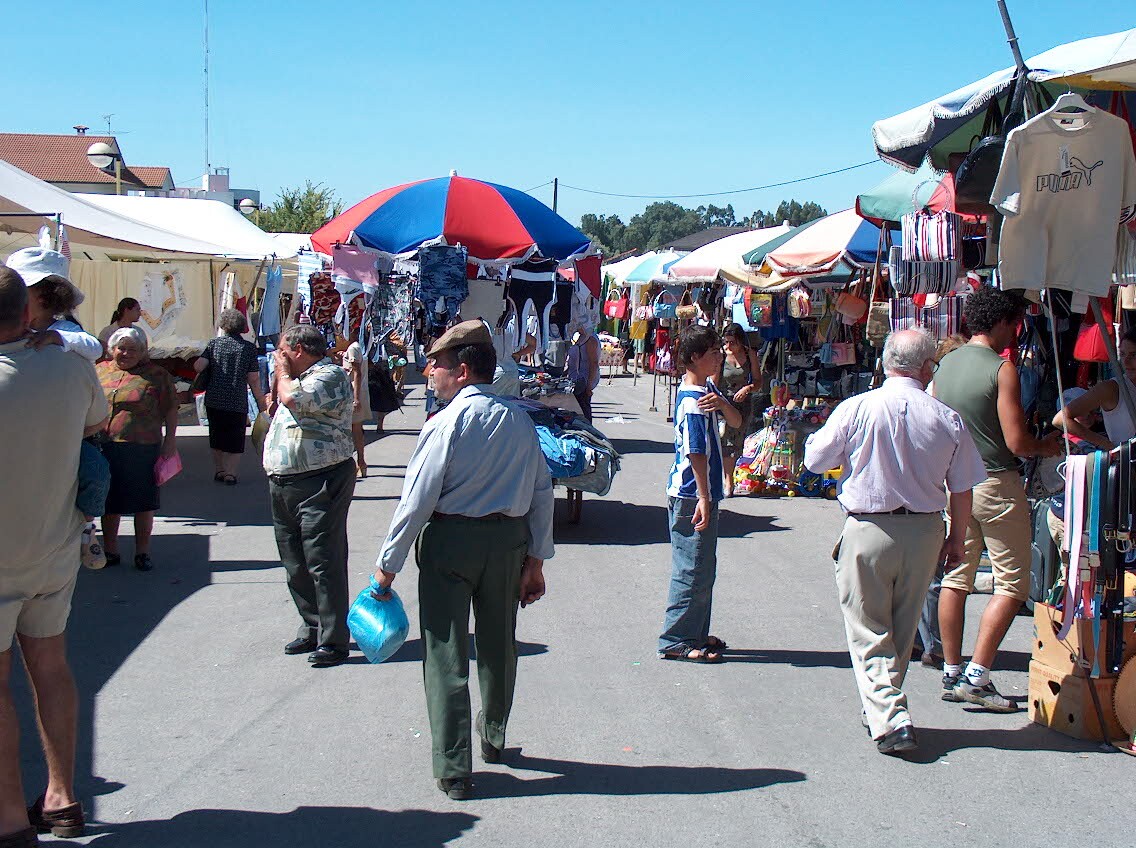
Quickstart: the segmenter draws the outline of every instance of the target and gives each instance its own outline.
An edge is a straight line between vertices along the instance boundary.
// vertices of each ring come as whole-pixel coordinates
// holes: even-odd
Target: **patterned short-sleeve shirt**
[[[98,364],[97,369],[100,382],[111,408],[106,432],[111,441],[144,444],[157,444],[162,442],[162,428],[165,418],[177,403],[176,392],[172,378],[164,368],[150,362],[143,362],[128,371],[121,370],[111,359]]]
[[[259,371],[256,347],[246,339],[229,335],[225,335],[213,339],[209,342],[203,355],[210,360],[210,374],[205,396],[205,407],[232,412],[242,412],[248,409],[248,374]]]
[[[295,411],[280,403],[265,441],[263,464],[268,475],[286,475],[313,471],[332,466],[350,458],[354,451],[351,430],[353,395],[350,379],[344,370],[326,357],[313,365],[296,380],[292,391]]]

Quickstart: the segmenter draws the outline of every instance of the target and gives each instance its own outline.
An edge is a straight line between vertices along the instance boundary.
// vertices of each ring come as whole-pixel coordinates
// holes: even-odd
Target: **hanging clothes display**
[[[297,279],[296,294],[298,302],[296,309],[297,313],[304,316],[310,320],[310,314],[312,299],[310,280],[311,275],[323,272],[323,261],[320,255],[307,251],[297,254]]]
[[[283,280],[283,268],[278,264],[273,264],[266,273],[265,280],[265,292],[261,307],[260,326],[258,332],[260,336],[272,336],[281,333],[280,308],[280,299]]]
[[[548,318],[556,296],[556,270],[559,263],[554,259],[537,259],[514,265],[510,270],[508,296],[517,312],[522,326],[529,327],[529,316],[536,318],[535,336],[538,340],[538,351],[545,351],[550,337]]]
[[[602,275],[601,258],[598,254],[573,260],[576,280],[581,284],[591,293],[592,297],[599,298],[602,285]]]
[[[367,326],[365,352],[373,362],[383,357],[382,348],[384,341],[393,334],[398,337],[404,347],[409,347],[414,339],[412,328],[412,294],[415,284],[414,278],[404,275],[395,275],[373,289],[367,286],[366,317]]]
[[[378,255],[351,246],[337,246],[333,249],[332,260],[332,271],[333,277],[342,277],[353,280],[361,285],[379,285],[384,275],[380,272]]]
[[[432,331],[445,327],[455,319],[462,303],[468,295],[467,264],[467,251],[462,246],[437,245],[419,249],[418,298],[426,308],[428,318],[433,324]]]
[[[999,248],[999,276],[1005,289],[1072,288],[1098,296],[1108,295],[1116,252],[1116,227],[1136,214],[1136,157],[1133,153],[1130,129],[1124,120],[1091,106],[1082,113],[1060,112],[1060,103],[1010,132],[991,200],[1005,216]]]
[[[548,314],[548,323],[550,334],[554,329],[560,340],[567,340],[569,336],[567,329],[572,317],[572,306],[575,287],[573,283],[557,282],[555,289],[555,297]]]

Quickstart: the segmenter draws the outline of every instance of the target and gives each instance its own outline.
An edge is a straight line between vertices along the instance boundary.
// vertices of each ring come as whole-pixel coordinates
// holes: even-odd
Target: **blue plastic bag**
[[[347,621],[349,629],[358,647],[371,663],[381,663],[388,659],[403,646],[409,631],[409,622],[403,605],[397,593],[391,588],[389,600],[376,600],[371,593],[381,589],[372,576],[370,585],[359,594],[349,610]]]

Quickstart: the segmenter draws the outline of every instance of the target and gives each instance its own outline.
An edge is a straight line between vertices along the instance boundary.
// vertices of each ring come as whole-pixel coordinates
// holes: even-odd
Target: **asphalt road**
[[[421,677],[414,564],[396,582],[413,621],[408,644],[389,663],[370,667],[359,654],[346,666],[319,671],[280,650],[298,626],[274,547],[263,476],[247,454],[239,487],[214,485],[203,430],[186,427],[179,440],[188,471],[165,490],[150,574],[123,567],[81,575],[71,622],[72,655],[83,699],[77,787],[96,824],[81,842],[104,846],[343,846],[720,846],[1040,845],[1066,833],[1107,847],[1132,845],[1131,782],[1136,762],[1030,724],[1024,713],[997,716],[939,701],[939,674],[915,665],[906,684],[922,747],[910,762],[880,756],[862,729],[829,556],[842,519],[835,504],[825,501],[733,499],[723,509],[713,629],[733,647],[727,664],[711,667],[663,662],[654,655],[670,566],[663,484],[672,449],[664,412],[649,413],[651,381],[621,378],[598,389],[597,423],[625,454],[622,471],[607,498],[585,497],[583,523],[569,527],[558,499],[557,555],[546,567],[549,595],[520,615],[521,670],[504,763],[478,769],[474,800],[451,802],[433,786]],[[352,588],[364,587],[401,488],[403,468],[422,420],[420,387],[405,411],[388,418],[391,434],[369,446],[372,476],[358,485],[350,517]],[[998,660],[995,680],[1006,695],[1026,696],[1032,621],[1019,617]],[[39,791],[44,776],[24,691],[17,681],[26,736],[22,751],[29,798]],[[974,622],[986,598],[975,596],[969,611]]]

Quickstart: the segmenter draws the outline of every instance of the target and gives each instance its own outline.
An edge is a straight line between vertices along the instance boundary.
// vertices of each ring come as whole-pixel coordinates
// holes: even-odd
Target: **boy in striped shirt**
[[[678,340],[677,358],[686,371],[677,395],[674,415],[675,455],[667,486],[672,554],[672,575],[663,632],[659,640],[659,658],[707,664],[721,662],[726,643],[709,633],[713,587],[716,575],[716,550],[719,502],[724,498],[722,451],[719,438],[719,421],[722,417],[731,426],[740,427],[743,415],[718,390],[712,380],[719,375],[723,361],[722,342],[711,328],[694,326],[685,329]]]

